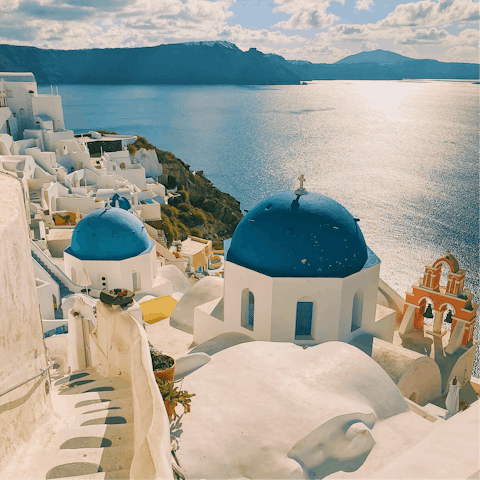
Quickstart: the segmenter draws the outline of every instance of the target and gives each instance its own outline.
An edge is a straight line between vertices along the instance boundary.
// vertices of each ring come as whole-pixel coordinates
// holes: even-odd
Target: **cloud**
[[[245,47],[249,48],[249,46],[275,44],[273,45],[296,43],[304,43],[307,39],[298,35],[288,36],[278,31],[272,31],[265,29],[260,29],[256,30],[243,28],[241,25],[236,25],[232,27],[227,26],[224,30],[218,33],[218,37],[229,41],[236,44],[240,47]]]
[[[332,63],[352,54],[351,49],[343,49],[332,46],[321,46],[310,43],[306,43],[308,44],[298,47],[274,48],[270,49],[268,53],[275,53],[282,56],[287,59],[292,60],[305,60],[314,63]]]
[[[273,9],[273,13],[285,13],[291,16],[287,21],[278,22],[274,27],[286,29],[299,29],[306,30],[314,28],[321,29],[329,26],[339,19],[335,14],[325,12],[332,2],[329,0],[274,0],[278,6]],[[345,0],[335,0],[343,4]]]
[[[360,47],[360,51],[370,51],[378,49],[380,45],[378,43],[367,41],[368,42],[363,42]]]
[[[445,55],[445,60],[448,62],[459,62],[478,63],[478,48],[472,47],[455,47],[448,49]]]
[[[418,29],[411,34],[403,37],[401,36],[396,39],[396,43],[401,44],[407,44],[411,45],[420,44],[441,44],[450,34],[445,30],[438,30],[432,27],[430,30],[424,29]]]
[[[357,0],[355,6],[356,9],[360,11],[361,10],[366,10],[366,11],[370,10],[370,7],[374,6],[374,1],[372,0]]]
[[[478,3],[471,0],[438,0],[438,2],[427,0],[420,0],[422,1],[403,4],[398,5],[387,17],[379,22],[379,25],[384,27],[391,26],[395,27],[408,26],[412,27],[449,25],[454,22],[471,22],[478,21],[479,17]]]

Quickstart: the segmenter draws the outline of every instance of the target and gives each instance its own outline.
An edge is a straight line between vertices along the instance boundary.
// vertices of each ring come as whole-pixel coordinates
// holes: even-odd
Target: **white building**
[[[380,261],[367,246],[357,222],[345,208],[330,198],[302,190],[302,195],[289,191],[278,194],[260,203],[248,213],[236,228],[225,262],[224,296],[200,306],[195,310],[193,332],[195,342],[200,343],[226,332],[243,333],[255,340],[308,343],[312,344],[336,340],[349,342],[360,334],[368,333],[391,343],[395,325],[395,310],[377,306]]]
[[[87,274],[91,288],[100,289],[126,288],[139,294],[159,296],[172,294],[172,283],[157,274],[157,266],[155,242],[150,239],[142,222],[133,214],[121,208],[116,207],[100,208],[87,215],[78,223],[73,232],[71,246],[64,251],[65,271],[74,284],[83,284]]]
[[[6,119],[5,124],[6,133],[12,135],[15,139],[22,138],[25,129],[35,129],[39,126],[43,126],[55,131],[60,131],[65,128],[61,98],[59,95],[48,94],[38,94],[35,78],[32,73],[12,73],[2,72],[0,75],[0,109],[3,107],[8,107],[12,114]]]

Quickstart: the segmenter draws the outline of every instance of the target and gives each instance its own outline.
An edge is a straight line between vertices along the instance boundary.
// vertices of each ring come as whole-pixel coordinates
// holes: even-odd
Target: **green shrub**
[[[168,205],[162,205],[161,208],[161,212],[171,218],[173,216],[178,216],[179,212],[180,211],[176,208],[172,206],[167,204]]]
[[[197,237],[198,237],[202,238],[203,234],[198,228],[194,227],[195,228],[190,229],[190,235]]]
[[[189,198],[189,194],[185,189],[181,189],[176,192],[179,193],[182,200],[182,202],[188,202]]]
[[[179,209],[178,210],[182,212],[187,212],[191,210],[191,206],[189,204],[185,203],[181,203],[175,207]]]
[[[167,177],[167,181],[165,185],[166,189],[171,190],[172,190],[177,186],[177,182],[174,176],[168,175]]]
[[[217,205],[218,202],[212,199],[207,199],[203,202],[202,207],[202,209],[208,212],[213,212],[218,208]]]

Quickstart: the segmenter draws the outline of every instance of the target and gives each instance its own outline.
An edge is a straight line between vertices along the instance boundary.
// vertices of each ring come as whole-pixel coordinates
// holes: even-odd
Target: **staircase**
[[[48,265],[43,261],[32,251],[31,253],[36,262],[46,271],[59,286],[61,299],[75,292],[69,289],[65,284],[55,273],[55,269],[58,269],[58,267],[52,263],[52,265]],[[63,313],[58,304],[55,313],[55,318],[59,319],[63,318]]]
[[[158,241],[162,246],[168,250],[167,241],[165,235],[163,231],[158,231]]]
[[[33,203],[40,204],[41,206],[41,198],[42,198],[41,194],[41,190],[29,190],[30,202]]]
[[[3,478],[16,479],[68,479],[73,478],[77,480],[90,479],[130,479],[130,466],[134,453],[134,416],[131,386],[127,380],[120,377],[101,378],[93,367],[79,372],[52,380],[51,398],[55,413],[36,433],[29,443],[17,453],[3,474]]]
[[[48,257],[31,239],[30,246],[32,256],[59,285],[62,298],[71,293],[81,293],[85,291],[85,287],[77,285],[55,264],[50,257]],[[88,287],[89,294],[98,297],[101,291],[100,289]]]

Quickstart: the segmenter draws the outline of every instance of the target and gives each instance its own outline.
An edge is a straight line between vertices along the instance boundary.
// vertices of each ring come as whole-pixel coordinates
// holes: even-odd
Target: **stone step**
[[[63,405],[57,405],[59,409],[70,411],[86,405],[95,405],[125,398],[129,399],[132,395],[132,388],[125,388],[125,384],[123,384],[109,380],[110,381],[95,382],[63,390],[59,392],[57,399]]]
[[[73,476],[66,477],[62,477],[61,480],[103,480],[107,478],[106,476],[106,472],[97,472],[99,473],[94,473],[90,474]],[[112,477],[107,477],[110,478]]]
[[[49,450],[71,449],[86,448],[99,448],[100,445],[102,448],[123,447],[133,445],[134,437],[134,427],[132,423],[117,425],[94,425],[79,427],[69,427],[61,430],[56,433],[47,446]]]
[[[107,479],[116,480],[122,480],[129,479],[130,477],[130,470],[120,470],[116,471],[106,472],[105,477],[103,477],[107,480]]]
[[[98,409],[93,409],[93,413],[86,412],[86,413],[76,416],[76,423],[78,426],[95,425],[107,424],[111,425],[133,423],[134,419],[133,408],[133,401],[131,400],[127,403],[123,409],[120,405],[115,405],[115,401],[109,402],[109,406],[108,409],[103,409],[100,405]]]
[[[98,467],[105,473],[125,470],[129,471],[130,466],[133,456],[133,445],[121,447],[95,448],[61,449],[57,450],[44,450],[40,459],[38,457],[35,467],[36,478],[47,478],[45,479],[76,477],[75,475],[98,473]]]
[[[111,412],[120,412],[120,410],[130,409],[133,408],[132,398],[130,396],[122,398],[110,400],[105,402],[101,402],[95,403],[90,402],[86,405],[76,406],[68,412],[72,415],[77,416],[84,418],[87,415],[95,413],[100,411]]]

